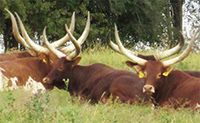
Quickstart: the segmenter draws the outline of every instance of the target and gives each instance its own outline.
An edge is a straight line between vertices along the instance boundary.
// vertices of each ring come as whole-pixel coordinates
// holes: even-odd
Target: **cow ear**
[[[168,76],[170,72],[174,70],[174,67],[170,67],[172,66],[165,68],[165,71],[161,74],[164,76]]]
[[[45,63],[47,63],[49,61],[46,55],[47,54],[41,53],[40,53],[38,57],[40,58],[38,59],[40,59]]]
[[[78,57],[74,60],[73,65],[74,66],[76,65],[80,62],[81,58],[82,57]]]
[[[136,63],[134,63],[130,61],[126,61],[125,63],[130,67],[134,69],[138,74],[142,71],[142,67]]]

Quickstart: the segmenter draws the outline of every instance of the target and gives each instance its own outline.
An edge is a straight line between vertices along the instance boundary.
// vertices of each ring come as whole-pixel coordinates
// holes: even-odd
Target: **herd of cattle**
[[[110,97],[112,101],[116,100],[132,104],[138,102],[150,102],[156,105],[163,106],[167,105],[174,108],[181,107],[186,107],[195,108],[200,102],[200,71],[185,71],[175,70],[171,65],[181,61],[188,56],[193,44],[199,37],[200,31],[197,31],[192,38],[189,45],[186,48],[181,54],[174,58],[163,61],[162,60],[178,53],[185,43],[182,34],[179,43],[175,47],[160,53],[154,55],[146,56],[136,53],[125,48],[124,47],[121,42],[118,33],[117,27],[115,24],[115,37],[117,44],[113,43],[109,38],[111,48],[118,53],[124,55],[132,60],[126,62],[127,65],[135,70],[138,74],[128,71],[118,70],[103,64],[97,63],[87,66],[78,65],[82,57],[78,57],[81,51],[81,46],[84,42],[89,34],[90,22],[90,13],[88,12],[87,22],[84,31],[78,40],[73,37],[75,22],[75,14],[73,13],[69,30],[66,24],[65,27],[67,32],[64,37],[56,41],[49,43],[46,36],[46,27],[44,28],[43,35],[45,45],[43,46],[36,44],[29,36],[20,18],[16,12],[15,14],[18,21],[21,32],[21,35],[19,32],[17,22],[15,17],[9,10],[5,9],[9,14],[11,18],[13,34],[16,40],[30,50],[0,54],[0,87],[1,91],[8,89],[13,89],[22,88],[33,91],[35,93],[39,89],[46,90],[50,90],[55,87],[69,91],[71,96],[79,96],[86,100],[90,100],[91,103],[106,102]],[[73,43],[63,48],[57,48],[70,40]],[[69,84],[67,88],[64,80],[69,79]]]

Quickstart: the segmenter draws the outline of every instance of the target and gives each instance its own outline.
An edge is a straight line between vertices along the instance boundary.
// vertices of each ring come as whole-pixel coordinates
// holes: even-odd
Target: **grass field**
[[[158,108],[155,109],[151,106],[143,106],[139,104],[132,105],[126,104],[120,104],[115,102],[107,104],[107,105],[99,103],[101,104],[92,105],[87,102],[81,100],[77,97],[76,99],[72,99],[67,91],[59,90],[55,88],[54,90],[44,93],[32,94],[29,92],[20,89],[11,91],[4,92],[0,92],[0,123],[23,123],[21,122],[28,123],[71,123],[69,122],[76,123],[200,123],[200,113],[197,111],[195,112],[189,109],[180,109],[176,110],[167,108],[168,107]],[[130,71],[134,71],[124,64],[124,62],[129,59],[110,50],[102,47],[103,48],[93,49],[87,50],[80,54],[82,58],[80,65],[87,65],[95,63],[102,63],[110,66],[115,68]],[[200,70],[200,54],[195,53],[191,53],[185,60],[178,64],[174,65],[176,69],[185,70]],[[150,51],[143,54],[149,54],[154,51]]]

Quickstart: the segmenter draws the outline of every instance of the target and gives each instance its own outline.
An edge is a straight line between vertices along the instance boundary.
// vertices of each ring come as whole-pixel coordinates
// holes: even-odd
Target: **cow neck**
[[[71,73],[74,73],[69,77],[70,81],[70,85],[73,85],[73,89],[76,86],[77,91],[83,91],[89,89],[87,88],[91,88],[88,86],[93,86],[93,84],[97,84],[99,79],[102,78],[103,75],[108,75],[106,74],[112,71],[109,71],[113,69],[109,69],[111,68],[107,66],[99,63],[97,63],[87,66],[83,66],[77,65],[73,68]],[[92,90],[88,90],[88,92],[90,91]]]
[[[77,81],[78,82],[85,81],[90,78],[90,76],[94,74],[96,72],[96,68],[92,66],[95,66],[93,65],[85,66],[78,65],[74,66],[71,73],[73,73],[72,76],[69,77],[70,80],[70,78]]]
[[[157,89],[155,94],[153,94],[153,96],[157,103],[161,103],[168,100],[171,97],[173,97],[173,93],[176,88],[182,84],[183,84],[183,82],[186,78],[187,80],[188,75],[178,70],[174,70],[176,71],[172,71],[169,75],[170,76],[164,77],[163,77],[161,81],[159,87],[158,85],[158,89]]]
[[[47,62],[43,62],[43,60],[36,58],[31,58],[33,59],[33,63],[32,61],[29,66],[31,67],[31,68],[35,73],[36,74],[38,79],[40,79],[41,82],[43,78],[49,73],[52,68],[52,66]],[[35,67],[36,66],[38,67]]]

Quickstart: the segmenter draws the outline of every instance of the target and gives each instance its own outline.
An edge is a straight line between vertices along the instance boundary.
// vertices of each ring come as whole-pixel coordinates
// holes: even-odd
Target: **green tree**
[[[90,11],[91,15],[91,22],[90,33],[87,40],[84,44],[84,48],[95,46],[95,44],[100,43],[107,45],[106,36],[109,30],[111,30],[112,39],[114,39],[114,23],[116,23],[120,32],[120,36],[123,42],[131,46],[138,42],[141,42],[153,44],[155,43],[160,44],[167,42],[172,42],[172,45],[175,45],[174,39],[174,35],[177,31],[181,29],[181,19],[182,17],[181,12],[182,0],[173,0],[173,3],[167,0],[156,0],[152,1],[148,0],[95,0],[45,0],[0,0],[0,14],[1,18],[0,27],[0,33],[4,35],[4,39],[6,48],[10,48],[17,45],[16,41],[12,36],[12,28],[10,18],[4,9],[6,8],[13,12],[17,12],[21,17],[30,36],[34,38],[36,34],[39,38],[39,40],[44,27],[47,26],[47,34],[50,41],[56,40],[64,36],[66,32],[64,28],[64,24],[66,23],[69,25],[72,14],[74,10],[76,13],[76,27],[75,31],[74,36],[78,38],[81,34],[84,28],[86,21],[87,12]]]
[[[13,37],[12,36],[12,28],[10,18],[9,16],[4,9],[6,8],[10,10],[12,13],[16,12],[21,16],[22,20],[25,25],[26,29],[31,37],[35,37],[36,34],[39,38],[40,40],[40,34],[41,36],[44,27],[47,26],[47,35],[50,35],[48,40],[56,40],[64,36],[66,32],[64,26],[65,22],[69,25],[73,11],[74,10],[68,9],[65,8],[74,8],[70,6],[70,2],[68,2],[69,4],[68,6],[62,8],[59,6],[61,6],[60,2],[55,1],[35,0],[28,1],[26,0],[5,0],[1,1],[1,2],[1,8],[0,6],[2,20],[1,21],[0,33],[4,34],[4,43],[6,48],[8,48],[17,47],[17,43]]]

